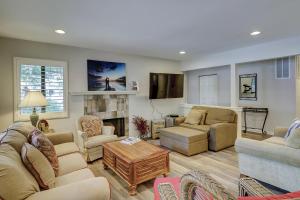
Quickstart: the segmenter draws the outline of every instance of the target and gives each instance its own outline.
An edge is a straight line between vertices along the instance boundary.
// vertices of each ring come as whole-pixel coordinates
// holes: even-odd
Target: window
[[[209,75],[199,76],[199,88],[200,90],[199,103],[203,105],[218,105],[218,78],[216,74],[212,74],[214,75]]]
[[[68,117],[68,100],[67,91],[68,91],[67,62],[36,59],[24,58],[14,58],[15,90],[15,95],[14,120],[19,121],[28,120],[29,116],[32,112],[32,108],[19,108],[19,104],[24,98],[29,90],[40,90],[44,95],[48,101],[48,105],[44,107],[37,107],[37,111],[40,115],[40,118],[45,118],[47,119]]]
[[[276,79],[289,79],[290,77],[290,59],[289,57],[286,57],[282,58],[277,58],[276,60],[276,64],[275,69]]]

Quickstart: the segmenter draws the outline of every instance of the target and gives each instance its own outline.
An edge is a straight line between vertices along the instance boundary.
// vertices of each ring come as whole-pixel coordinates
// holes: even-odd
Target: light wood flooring
[[[170,172],[168,176],[173,177],[181,177],[185,173],[191,170],[196,169],[205,170],[210,175],[222,184],[231,193],[235,196],[239,195],[238,194],[238,181],[239,177],[238,160],[237,154],[233,147],[217,152],[211,152],[211,151],[199,154],[194,156],[188,157],[176,152],[170,152]],[[111,185],[112,200],[130,199],[133,200],[154,200],[153,186],[154,180],[149,181],[142,184],[138,185],[137,191],[137,195],[133,196],[129,196],[127,189],[128,187],[126,183],[114,173],[110,170],[104,170],[103,168],[102,159],[100,159],[95,161],[91,164],[89,166],[96,176],[103,176],[107,178]],[[151,141],[151,143],[156,143],[155,141]]]

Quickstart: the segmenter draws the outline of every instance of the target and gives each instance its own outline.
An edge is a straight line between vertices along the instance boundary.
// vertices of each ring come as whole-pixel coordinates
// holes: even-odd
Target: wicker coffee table
[[[129,195],[135,195],[136,191],[137,185],[146,181],[153,179],[158,176],[162,175],[166,176],[169,171],[169,152],[166,150],[156,146],[148,143],[144,141],[141,141],[132,145],[123,144],[119,141],[114,142],[103,144],[103,159],[104,169],[110,168],[112,170],[125,181],[129,184]]]

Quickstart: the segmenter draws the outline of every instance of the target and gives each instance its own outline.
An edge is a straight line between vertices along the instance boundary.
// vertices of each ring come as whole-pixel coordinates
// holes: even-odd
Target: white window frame
[[[41,118],[48,119],[52,119],[65,118],[69,117],[68,98],[68,67],[67,62],[63,61],[46,60],[42,59],[27,58],[19,57],[15,57],[13,58],[14,66],[14,121],[29,121],[29,115],[25,115],[23,114],[21,115],[19,107],[20,101],[20,66],[23,64],[31,65],[48,66],[59,66],[64,68],[64,112],[59,112],[39,113],[40,120]]]

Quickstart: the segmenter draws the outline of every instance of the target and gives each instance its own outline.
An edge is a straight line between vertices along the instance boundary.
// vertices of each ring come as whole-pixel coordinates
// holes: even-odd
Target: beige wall
[[[24,57],[45,59],[67,61],[69,70],[69,91],[82,91],[87,90],[87,85],[86,60],[90,59],[122,62],[126,62],[127,78],[127,83],[133,80],[139,81],[140,87],[140,93],[136,96],[129,96],[129,115],[141,115],[148,119],[159,118],[159,114],[154,112],[151,106],[148,97],[149,89],[149,72],[176,73],[180,73],[180,63],[174,61],[152,58],[148,57],[109,53],[107,52],[87,49],[42,43],[3,38],[0,38],[0,101],[0,130],[4,130],[7,126],[13,122],[13,57]],[[75,120],[83,114],[83,97],[79,96],[73,96],[69,95],[69,118],[52,120],[49,120],[51,127],[58,131],[68,130],[75,131]],[[184,99],[167,99],[162,100],[152,100],[156,109],[164,114],[174,113],[178,113],[179,105]],[[130,135],[135,133],[134,127],[130,123]]]

